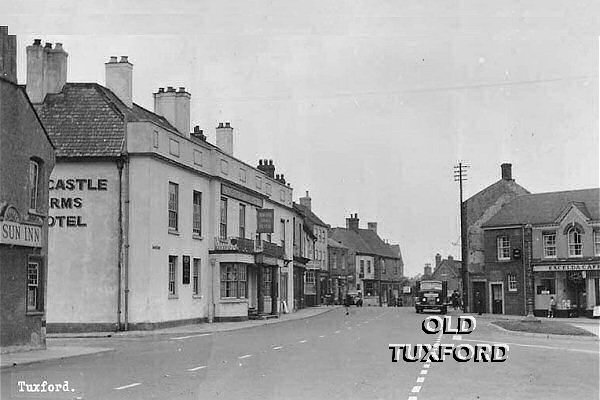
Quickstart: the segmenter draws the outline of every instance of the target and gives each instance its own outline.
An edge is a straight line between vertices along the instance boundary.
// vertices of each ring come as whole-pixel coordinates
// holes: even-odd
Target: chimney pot
[[[36,46],[40,46],[41,44],[41,39],[34,39],[34,41],[33,45]]]
[[[278,173],[276,176],[276,180],[279,180],[280,179],[280,175]]]
[[[261,158],[259,161],[259,166],[262,166],[263,165],[263,161]]]
[[[109,63],[116,63],[118,61],[116,56],[111,56],[109,60]]]
[[[122,63],[126,63],[130,62],[128,60],[128,56],[121,56],[120,62]]]
[[[164,93],[164,88],[160,87],[162,88],[158,88],[158,93]]]
[[[62,43],[56,43],[55,45],[55,49],[58,50],[63,50],[62,45]]]
[[[503,180],[512,180],[512,164],[508,163],[503,163],[501,166],[501,175]]]
[[[195,126],[194,127],[194,133],[200,133],[201,131],[199,126],[197,125]]]
[[[50,49],[52,49],[52,43],[48,42],[46,42],[44,47]]]
[[[180,93],[184,93],[185,91],[185,87],[179,87],[179,91]]]
[[[223,123],[219,123],[217,128],[223,128],[223,126],[224,128]]]
[[[272,166],[273,164],[273,160],[271,160],[273,159],[269,160],[269,165]]]
[[[230,127],[230,122],[226,122],[225,125],[225,127],[230,128],[231,126]]]
[[[167,88],[167,92],[173,92],[175,91],[174,87],[168,86]]]

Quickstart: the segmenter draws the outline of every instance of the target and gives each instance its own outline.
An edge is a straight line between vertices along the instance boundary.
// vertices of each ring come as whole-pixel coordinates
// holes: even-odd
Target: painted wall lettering
[[[51,196],[49,200],[51,210],[64,210],[83,209],[85,203],[83,197],[70,197],[68,192],[84,191],[91,192],[108,191],[108,180],[103,178],[58,178],[49,180],[49,190],[55,192],[58,196]],[[88,227],[82,215],[52,215],[48,217],[48,225],[51,227],[65,227],[69,228]],[[60,196],[59,191],[65,192],[65,197]]]

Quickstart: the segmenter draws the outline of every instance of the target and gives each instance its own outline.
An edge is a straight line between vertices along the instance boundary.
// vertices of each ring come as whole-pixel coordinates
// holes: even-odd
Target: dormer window
[[[582,257],[583,237],[581,232],[576,227],[572,227],[567,231],[568,239],[568,251],[569,257]]]

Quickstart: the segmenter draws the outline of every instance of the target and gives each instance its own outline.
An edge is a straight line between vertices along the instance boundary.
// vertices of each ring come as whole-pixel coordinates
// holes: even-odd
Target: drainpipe
[[[117,310],[117,331],[122,330],[121,319],[121,301],[122,279],[123,250],[123,236],[122,221],[123,217],[122,206],[122,179],[123,161],[120,157],[116,162],[118,171],[119,180],[119,198],[118,221],[119,230],[118,239],[118,273]]]
[[[119,228],[119,288],[118,301],[119,329],[128,331],[128,296],[129,292],[128,281],[128,251],[129,247],[128,236],[128,207],[129,203],[128,180],[127,170],[124,178],[123,175],[123,170],[126,164],[126,159],[123,157],[117,160],[117,165],[119,177],[119,214],[118,218]],[[121,290],[123,290],[123,303],[121,300]],[[123,313],[123,322],[121,325],[121,313]]]

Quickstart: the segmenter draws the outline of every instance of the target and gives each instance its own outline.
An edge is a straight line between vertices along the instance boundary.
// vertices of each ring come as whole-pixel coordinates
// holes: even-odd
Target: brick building
[[[48,252],[48,227],[46,223],[48,212],[48,180],[55,164],[54,148],[24,89],[17,84],[16,69],[16,37],[8,34],[8,27],[0,27],[0,220],[0,330],[0,347],[2,353],[15,351],[45,348],[45,331],[47,303],[46,291]]]
[[[449,296],[455,290],[460,294],[462,291],[461,266],[461,260],[456,260],[450,255],[445,259],[438,253],[435,257],[435,267],[430,277],[435,280],[447,281],[447,288]]]
[[[331,293],[333,296],[333,301],[337,304],[342,304],[350,288],[349,282],[351,282],[354,278],[354,271],[349,266],[349,248],[330,238],[328,238],[328,256],[330,277],[332,282],[331,287]]]

